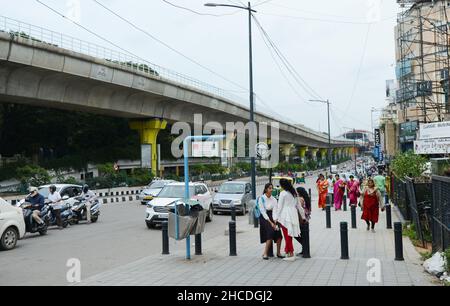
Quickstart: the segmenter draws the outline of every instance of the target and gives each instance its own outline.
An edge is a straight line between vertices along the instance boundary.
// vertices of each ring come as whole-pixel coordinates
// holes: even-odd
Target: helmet
[[[83,187],[83,192],[86,193],[89,191],[89,187],[86,183]]]
[[[57,189],[55,185],[51,185],[49,188],[50,192],[52,193],[56,192]]]

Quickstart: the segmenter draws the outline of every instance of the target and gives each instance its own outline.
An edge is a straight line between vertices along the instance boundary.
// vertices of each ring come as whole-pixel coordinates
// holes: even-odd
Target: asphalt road
[[[16,249],[8,252],[0,252],[0,285],[68,285],[66,277],[68,270],[67,263],[69,259],[79,259],[81,264],[81,278],[83,279],[108,270],[140,259],[149,256],[161,253],[161,230],[148,230],[145,223],[145,206],[136,203],[104,204],[98,223],[89,225],[85,224],[74,225],[64,230],[50,229],[46,236],[33,235],[27,234],[23,240],[19,241]],[[207,223],[203,241],[225,234],[230,219],[230,215],[216,215],[211,223]],[[185,249],[185,242],[176,242],[170,239],[170,250]],[[262,193],[262,186],[258,186],[257,190],[258,194]]]

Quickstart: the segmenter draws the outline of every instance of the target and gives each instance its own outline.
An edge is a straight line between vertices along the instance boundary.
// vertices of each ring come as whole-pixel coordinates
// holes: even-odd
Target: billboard
[[[432,154],[450,154],[450,138],[442,138],[440,139],[420,140],[414,142],[414,148],[415,154],[425,155]]]
[[[419,127],[419,121],[411,121],[409,122],[401,123],[400,126],[400,143],[404,143],[411,142],[415,141],[417,138],[417,131]]]
[[[192,145],[192,156],[195,157],[221,157],[220,150],[220,146],[219,142],[211,141],[207,141],[203,142],[193,142]]]
[[[432,139],[445,138],[450,136],[450,121],[446,121],[448,122],[438,122],[427,124],[420,124],[420,140],[428,140]]]
[[[152,146],[149,144],[145,144],[141,145],[141,168],[147,169],[151,169],[152,167]]]

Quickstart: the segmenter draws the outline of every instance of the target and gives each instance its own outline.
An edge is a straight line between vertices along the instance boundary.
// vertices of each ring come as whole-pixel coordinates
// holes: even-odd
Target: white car
[[[24,237],[26,229],[22,209],[11,205],[2,199],[0,197],[0,250],[12,250],[16,245],[18,240],[22,239]]]
[[[57,190],[60,194],[62,198],[64,198],[65,202],[72,206],[76,201],[76,197],[77,197],[81,196],[83,187],[79,185],[63,184],[54,184]],[[48,198],[49,192],[50,194],[49,187],[53,185],[46,185],[38,187],[40,193],[45,199],[49,199]]]
[[[184,199],[185,187],[185,183],[172,183],[167,185],[162,189],[157,198],[154,199],[147,204],[146,215],[146,223],[148,228],[153,228],[165,221],[168,221],[169,209],[173,208],[176,202]],[[213,217],[212,200],[212,196],[206,185],[202,183],[190,183],[189,186],[191,200],[196,200],[200,203],[204,210],[208,210],[206,221],[211,222]]]

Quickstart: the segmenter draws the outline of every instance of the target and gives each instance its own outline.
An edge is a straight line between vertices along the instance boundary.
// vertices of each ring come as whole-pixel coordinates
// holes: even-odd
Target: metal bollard
[[[386,217],[387,229],[392,229],[392,218],[391,205],[389,204],[387,205],[386,206]]]
[[[303,258],[311,258],[310,253],[310,248],[309,229],[309,223],[306,223],[301,225],[301,232],[302,242],[303,254]]]
[[[230,221],[229,224],[229,236],[230,252],[229,256],[237,256],[236,245],[236,222],[234,221]]]
[[[195,234],[195,255],[202,255],[202,236],[201,234],[197,234],[196,236]]]
[[[231,219],[232,221],[236,221],[236,209],[235,205],[232,205],[231,210]]]
[[[310,200],[312,198],[312,194],[311,189],[310,187],[308,191],[309,196]]]
[[[347,222],[341,222],[340,224],[341,244],[341,259],[344,260],[348,260],[349,258],[348,236],[348,226]]]
[[[356,208],[355,204],[354,206],[353,204],[351,207],[351,219],[352,229],[356,229],[357,227],[356,209]]]
[[[347,197],[345,194],[343,197],[343,201],[344,211],[347,211]]]
[[[259,226],[259,218],[256,218],[254,215],[254,228],[258,228]]]
[[[331,205],[326,205],[326,228],[330,229],[331,227]]]
[[[396,222],[394,225],[395,245],[395,260],[398,261],[404,261],[403,255],[402,228],[402,223],[400,222]]]
[[[168,226],[168,222],[166,221],[162,223],[162,254],[165,255],[169,255],[169,243]]]

